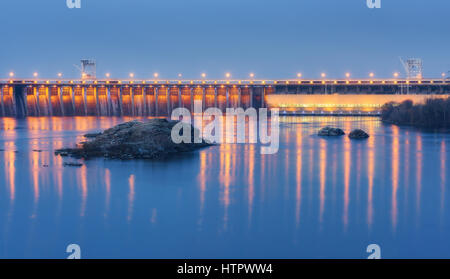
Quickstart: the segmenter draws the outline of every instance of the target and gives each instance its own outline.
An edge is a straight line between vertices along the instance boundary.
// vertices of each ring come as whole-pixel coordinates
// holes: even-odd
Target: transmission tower
[[[80,72],[81,74],[81,78],[84,79],[96,79],[96,61],[92,59],[82,59],[81,62],[81,67],[74,65]]]
[[[405,70],[408,79],[419,79],[423,77],[423,64],[422,59],[416,58],[410,58],[405,61],[401,58],[400,59],[400,60]]]

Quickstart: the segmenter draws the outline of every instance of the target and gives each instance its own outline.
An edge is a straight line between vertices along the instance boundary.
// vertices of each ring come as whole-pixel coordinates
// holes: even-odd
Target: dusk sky
[[[6,78],[9,72],[14,71],[19,78],[31,77],[33,72],[38,72],[41,78],[53,78],[61,71],[65,77],[79,77],[74,64],[78,64],[81,58],[96,58],[98,66],[96,75],[100,78],[110,71],[112,77],[126,78],[131,71],[137,79],[150,79],[155,71],[164,79],[176,78],[179,72],[186,78],[199,78],[202,72],[207,73],[209,78],[221,78],[229,71],[235,79],[245,78],[253,71],[257,78],[295,78],[297,72],[302,72],[304,77],[317,78],[324,71],[330,77],[340,78],[348,71],[355,77],[367,77],[372,70],[378,77],[390,77],[397,71],[404,73],[398,57],[418,57],[424,60],[424,77],[440,77],[441,73],[450,71],[450,22],[448,18],[450,0],[382,0],[382,9],[368,9],[364,0],[82,0],[82,9],[68,9],[65,0],[1,0],[0,5],[0,78]]]

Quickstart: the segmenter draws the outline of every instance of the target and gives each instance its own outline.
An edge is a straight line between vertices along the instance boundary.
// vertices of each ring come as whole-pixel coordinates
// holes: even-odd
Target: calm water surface
[[[81,168],[63,167],[63,162],[75,160],[53,156],[54,149],[75,145],[86,132],[99,131],[130,119],[81,117],[77,118],[56,118],[0,119],[0,171],[0,258],[66,258],[66,245],[73,243],[80,244],[83,258],[367,258],[366,247],[372,243],[380,244],[384,258],[434,257],[450,257],[450,161],[450,135],[429,133],[382,124],[377,118],[290,117],[282,118],[280,150],[276,155],[261,155],[258,145],[227,145],[215,146],[166,162],[90,160]],[[346,132],[353,128],[363,128],[372,135],[368,141],[351,141],[344,137],[337,139],[321,139],[314,135],[323,125],[341,126]]]

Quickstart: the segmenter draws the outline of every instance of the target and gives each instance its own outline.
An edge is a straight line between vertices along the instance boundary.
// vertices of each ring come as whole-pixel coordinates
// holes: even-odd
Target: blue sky
[[[149,79],[155,71],[159,73],[161,78],[175,78],[179,72],[186,78],[199,78],[202,72],[207,73],[209,78],[222,78],[226,72],[231,72],[234,78],[246,78],[250,72],[254,72],[257,78],[294,78],[297,72],[302,72],[305,77],[319,77],[321,72],[326,72],[329,77],[343,77],[346,72],[351,72],[353,77],[365,77],[372,71],[378,76],[391,77],[394,72],[403,70],[398,57],[420,57],[424,59],[425,76],[439,76],[442,72],[450,70],[450,23],[448,19],[450,0],[382,0],[382,9],[367,9],[366,0],[113,0],[82,0],[82,9],[68,9],[64,0],[0,0],[0,78],[5,78],[11,70],[21,77],[31,77],[33,72],[39,72],[40,77],[51,78],[61,71],[67,77],[76,77],[78,73],[73,65],[78,63],[81,58],[96,58],[98,65],[97,73],[100,78],[108,71],[115,77],[126,77],[134,71],[136,78]]]

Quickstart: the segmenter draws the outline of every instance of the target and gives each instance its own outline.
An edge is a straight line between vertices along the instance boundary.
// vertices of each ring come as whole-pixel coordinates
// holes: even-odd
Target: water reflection
[[[411,146],[411,142],[409,130],[405,132],[404,141],[404,169],[404,173],[403,177],[404,181],[404,206],[405,210],[406,210],[408,206],[409,188],[411,171],[410,170],[410,158],[411,152],[410,150]]]
[[[253,144],[249,146],[249,150],[248,169],[248,207],[249,215],[248,213],[249,219],[249,224],[251,224],[253,208],[253,204],[255,193],[255,188],[254,190],[255,185],[254,182],[255,176],[254,178],[255,166],[255,154],[256,152],[255,147]]]
[[[417,224],[419,224],[420,218],[421,202],[422,180],[422,165],[423,161],[422,150],[422,137],[419,133],[416,136],[416,152],[415,150],[416,158],[416,213],[417,217],[416,220]]]
[[[320,196],[320,223],[324,222],[323,221],[323,217],[325,206],[325,196],[326,176],[327,156],[327,148],[326,141],[322,140],[320,144]]]
[[[351,165],[351,144],[349,139],[345,137],[344,144],[344,213],[343,217],[344,229],[346,231],[348,227],[349,219],[349,211],[348,213],[349,208],[350,196],[349,198],[350,192],[350,171],[352,166]],[[346,126],[347,131],[350,125],[348,123]]]
[[[447,159],[446,148],[446,143],[443,139],[441,142],[440,155],[440,171],[441,183],[440,192],[441,190],[440,197],[441,197],[440,202],[440,206],[441,218],[443,218],[444,214],[445,205],[446,187],[446,163]]]
[[[386,243],[396,251],[392,256],[410,256],[425,251],[431,256],[450,256],[445,252],[434,254],[442,246],[450,247],[450,243],[443,235],[450,233],[446,189],[449,185],[447,177],[450,134],[426,134],[414,129],[383,125],[375,118],[293,117],[282,119],[280,153],[262,156],[258,145],[225,144],[208,148],[182,158],[165,162],[132,161],[128,162],[97,160],[86,161],[81,168],[63,167],[63,163],[74,159],[53,156],[54,149],[73,145],[83,139],[83,134],[104,129],[129,119],[93,117],[55,118],[36,117],[21,120],[0,118],[0,141],[4,161],[0,166],[0,227],[5,228],[5,237],[0,238],[0,257],[23,256],[26,250],[34,256],[58,257],[58,247],[69,241],[78,241],[88,248],[96,247],[93,257],[168,257],[165,248],[170,247],[170,256],[188,257],[297,257],[342,255],[342,251],[361,251],[358,245],[371,241]],[[325,125],[340,126],[347,132],[355,128],[364,128],[371,136],[367,141],[352,141],[345,137],[337,139],[322,139],[316,136],[317,129]],[[427,246],[407,255],[403,253],[416,235],[428,238]],[[113,253],[105,248],[115,243],[121,247]],[[10,241],[27,243],[21,246],[5,245]],[[39,243],[49,243],[45,250]],[[350,252],[346,256],[361,257]]]
[[[397,203],[397,195],[399,184],[399,129],[397,126],[393,126],[392,131],[393,131],[392,148],[392,223],[393,229],[395,232],[397,225],[398,212]]]
[[[40,193],[39,180],[40,169],[39,158],[40,160],[39,154],[35,152],[31,152],[30,155],[30,170],[32,177],[33,192],[34,200],[34,204],[32,216],[34,218],[36,215],[38,207]]]
[[[206,172],[208,168],[206,157],[207,156],[206,152],[201,152],[200,155],[200,171],[198,181],[199,179],[200,189],[200,209],[201,215],[202,215],[204,208],[205,199],[206,183]]]
[[[11,151],[7,152],[4,152],[5,170],[6,171],[5,175],[6,183],[9,187],[10,196],[9,196],[11,204],[13,204],[15,199],[16,186],[15,185],[15,172],[16,172],[15,168],[15,164],[16,156],[15,152],[9,152]]]
[[[128,180],[129,187],[128,202],[128,215],[127,219],[129,223],[130,222],[132,218],[133,212],[134,203],[135,199],[135,175],[130,175],[129,179]]]
[[[296,227],[298,228],[300,224],[300,211],[301,207],[302,189],[302,148],[303,150],[302,142],[303,134],[302,136],[302,131],[301,126],[296,133],[297,137],[297,143],[296,147],[297,151],[296,164],[296,207],[295,205],[296,211]]]
[[[368,171],[368,190],[367,213],[367,222],[370,230],[372,228],[374,211],[373,204],[373,192],[375,173],[375,138],[376,137],[372,136],[368,138],[368,165],[367,163],[368,168],[367,173]],[[374,128],[373,124],[369,126],[369,133],[370,135],[374,135]]]
[[[81,200],[82,198],[80,209],[80,216],[83,217],[85,216],[87,199],[88,191],[88,183],[87,172],[87,168],[84,164],[77,172],[78,184],[81,188]]]
[[[4,160],[5,164],[5,185],[10,188],[9,189],[9,205],[8,214],[9,218],[8,223],[8,225],[10,221],[13,214],[14,207],[16,195],[16,177],[15,179],[16,171],[15,164],[16,156],[15,152],[11,152],[9,151],[5,152]]]
[[[311,137],[310,137],[308,143],[310,147],[308,156],[309,158],[309,163],[308,161],[309,169],[308,173],[309,181],[308,179],[309,184],[308,189],[308,211],[312,211],[312,207],[311,209],[313,197],[312,192],[313,194],[314,174],[314,164],[315,160],[314,156],[315,152],[315,142],[316,140]]]
[[[109,169],[105,169],[104,179],[105,183],[105,188],[106,192],[105,197],[105,217],[108,217],[109,209],[110,209],[111,191],[111,173]]]
[[[224,208],[223,227],[226,231],[228,220],[228,208],[230,204],[230,197],[231,173],[231,149],[232,145],[226,144],[221,146],[220,163],[220,179],[222,183],[222,190],[221,199],[223,203]]]
[[[2,130],[8,132],[14,131],[16,129],[17,121],[15,118],[11,118],[5,117],[6,118],[2,118]]]

